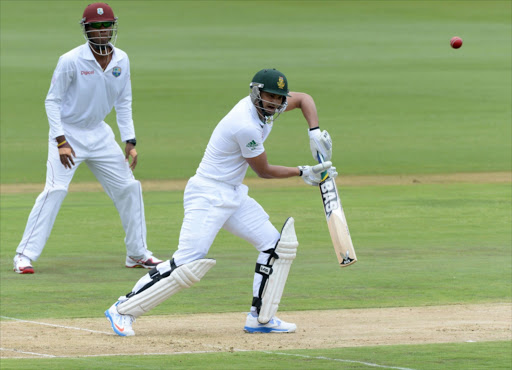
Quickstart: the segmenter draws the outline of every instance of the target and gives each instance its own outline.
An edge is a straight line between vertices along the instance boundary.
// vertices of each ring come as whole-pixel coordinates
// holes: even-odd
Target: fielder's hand
[[[134,170],[137,164],[137,159],[138,155],[134,145],[130,143],[126,143],[125,150],[125,159],[128,163],[130,155],[132,158],[132,160],[130,164],[130,169],[131,167],[132,171]]]
[[[317,155],[318,151],[323,157],[325,161],[331,160],[332,156],[332,141],[330,135],[326,130],[322,131],[318,128],[309,131],[310,144],[310,148],[314,159],[318,161]]]
[[[322,172],[327,171],[332,178],[335,178],[337,175],[336,168],[332,166],[332,162],[326,161],[327,162],[320,163],[314,166],[300,166],[298,167],[301,172],[301,177],[306,184],[313,186],[317,186],[322,180]]]
[[[72,169],[70,168],[75,165],[73,158],[74,156],[76,159],[76,154],[71,146],[68,142],[64,142],[66,143],[60,145],[58,148],[61,164],[66,168]]]

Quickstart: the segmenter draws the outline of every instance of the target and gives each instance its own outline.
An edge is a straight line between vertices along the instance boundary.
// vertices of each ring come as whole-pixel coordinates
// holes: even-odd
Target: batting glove
[[[329,161],[332,157],[332,139],[327,131],[321,131],[318,127],[308,131],[309,136],[310,140],[310,148],[314,159],[318,161],[317,152],[321,154],[325,161]]]
[[[313,186],[317,186],[322,180],[322,172],[327,171],[331,177],[336,178],[337,174],[335,167],[332,167],[332,162],[326,161],[327,162],[320,163],[314,166],[299,166],[300,174],[301,177],[306,184]]]

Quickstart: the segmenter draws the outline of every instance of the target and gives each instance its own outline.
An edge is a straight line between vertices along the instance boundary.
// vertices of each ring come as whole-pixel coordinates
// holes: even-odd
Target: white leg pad
[[[213,259],[199,259],[189,263],[179,266],[167,277],[163,278],[142,292],[134,295],[117,306],[118,313],[125,315],[130,315],[137,317],[149,311],[173,295],[185,288],[188,288],[199,281],[217,262]]]
[[[262,296],[262,303],[257,321],[264,325],[269,322],[276,314],[284,289],[291,265],[296,256],[297,248],[299,244],[296,235],[294,227],[294,220],[291,216],[285,223],[281,232],[281,237],[276,247],[275,251],[279,258],[275,260],[272,266],[273,271],[269,278]]]

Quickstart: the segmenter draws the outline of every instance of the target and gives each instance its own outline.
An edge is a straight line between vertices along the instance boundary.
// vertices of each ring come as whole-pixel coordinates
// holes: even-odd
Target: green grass
[[[212,129],[237,101],[247,94],[249,81],[257,70],[273,65],[287,74],[291,90],[308,92],[315,98],[322,127],[329,130],[334,140],[334,160],[344,174],[438,173],[484,171],[505,171],[511,169],[511,4],[505,1],[363,1],[327,1],[301,2],[275,1],[271,4],[252,1],[144,1],[144,6],[130,1],[118,1],[114,6],[120,20],[118,46],[128,52],[131,58],[135,121],[140,159],[136,174],[140,179],[186,178],[193,174],[200,160]],[[43,182],[47,147],[46,141],[48,126],[43,104],[58,57],[84,41],[77,23],[85,6],[80,2],[41,1],[1,1],[1,44],[0,67],[2,107],[1,113],[0,166],[2,183]],[[266,146],[271,161],[278,164],[301,165],[311,162],[305,124],[300,112],[291,112],[279,118]],[[464,38],[463,48],[456,50],[450,49],[449,40],[454,34]],[[88,170],[82,168],[76,175],[77,181],[94,179]],[[117,130],[114,114],[106,121]]]
[[[367,369],[378,367],[401,368],[448,370],[510,369],[511,353],[511,343],[504,342],[493,342],[449,344],[403,345],[354,348],[339,348],[335,349],[282,351],[271,349],[267,351],[217,353],[188,355],[182,354],[170,356],[143,356],[143,369],[159,369],[172,367],[174,369],[251,369],[260,368],[261,364],[266,364],[273,369]],[[100,357],[69,359],[44,359],[2,360],[2,369],[68,369],[99,369],[123,367],[129,369],[141,367],[140,356],[122,356],[118,357]]]
[[[300,245],[280,310],[294,310],[411,306],[510,301],[511,297],[511,234],[510,185],[423,185],[412,186],[348,187],[342,190],[343,202],[359,260],[354,266],[344,269],[338,267],[325,222],[319,192],[312,187],[255,189],[249,193],[262,204],[278,229],[288,216],[294,216]],[[2,315],[26,319],[42,317],[90,317],[93,312],[100,313],[118,296],[129,292],[143,271],[123,269],[125,252],[122,228],[116,211],[108,197],[101,193],[71,193],[65,201],[43,254],[35,264],[37,272],[35,276],[19,276],[10,271],[14,250],[19,242],[28,213],[35,195],[2,195],[1,252]],[[232,312],[248,310],[251,299],[252,273],[257,253],[252,246],[222,230],[210,250],[209,256],[218,260],[217,265],[199,285],[183,292],[154,309],[150,314],[213,312]],[[175,251],[183,212],[181,192],[149,192],[144,195],[148,222],[148,244],[157,256],[167,258]],[[27,293],[35,301],[29,306],[20,306],[16,303]],[[79,307],[68,299],[71,295],[87,298]],[[59,294],[53,294],[55,286],[59,286]]]

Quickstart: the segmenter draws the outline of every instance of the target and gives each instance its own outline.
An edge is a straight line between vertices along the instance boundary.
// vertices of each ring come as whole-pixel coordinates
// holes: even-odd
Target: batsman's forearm
[[[257,175],[262,178],[268,178],[266,179],[275,178],[287,178],[291,177],[300,176],[300,170],[296,167],[289,167],[281,166],[269,165],[265,171],[257,172]]]

